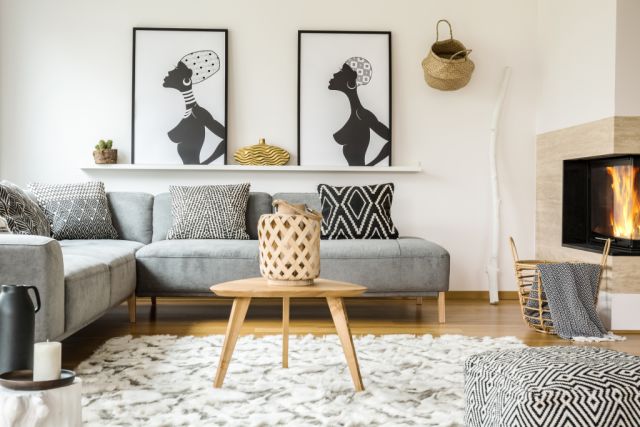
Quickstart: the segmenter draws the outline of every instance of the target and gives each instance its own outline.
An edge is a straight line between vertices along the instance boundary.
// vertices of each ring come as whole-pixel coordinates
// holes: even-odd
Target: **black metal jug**
[[[0,289],[0,373],[18,370],[33,370],[33,357],[35,334],[35,313],[39,311],[41,305],[39,293],[35,286],[15,285],[2,285]],[[28,292],[32,288],[37,302],[35,308]]]

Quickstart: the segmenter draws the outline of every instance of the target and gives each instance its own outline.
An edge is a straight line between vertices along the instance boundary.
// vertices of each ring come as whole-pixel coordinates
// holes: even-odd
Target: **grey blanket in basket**
[[[562,338],[569,339],[576,337],[592,337],[601,338],[608,334],[597,313],[595,303],[601,266],[594,264],[570,263],[559,263],[557,264],[541,264],[537,266],[540,272],[543,290],[549,305],[551,319],[557,334]]]

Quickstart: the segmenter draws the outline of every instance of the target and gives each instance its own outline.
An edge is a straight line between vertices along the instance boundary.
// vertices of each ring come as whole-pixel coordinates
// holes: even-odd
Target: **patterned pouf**
[[[640,426],[640,357],[596,347],[572,347],[564,346],[521,349],[482,353],[468,358],[465,363],[465,424],[470,427],[493,426]]]

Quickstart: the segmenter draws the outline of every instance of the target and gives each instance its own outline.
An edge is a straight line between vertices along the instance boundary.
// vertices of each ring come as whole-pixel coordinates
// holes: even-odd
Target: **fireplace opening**
[[[611,255],[640,255],[640,155],[615,155],[617,156],[582,159],[564,160],[563,195],[562,242],[564,246],[598,252],[602,251],[605,239],[612,238]]]

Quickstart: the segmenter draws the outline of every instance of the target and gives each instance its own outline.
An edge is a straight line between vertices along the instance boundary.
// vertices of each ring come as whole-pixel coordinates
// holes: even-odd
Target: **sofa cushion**
[[[86,182],[84,183],[62,184],[53,184],[33,183],[29,185],[30,190],[34,193],[52,228],[53,237],[58,240],[67,239],[117,239],[117,233],[113,225],[103,182]]]
[[[38,235],[48,237],[51,235],[50,225],[44,213],[40,208],[24,191],[14,184],[8,181],[0,181],[0,217],[4,218],[11,233],[15,234]]]
[[[153,242],[164,240],[167,238],[167,233],[172,224],[171,205],[169,193],[162,193],[155,196],[153,204]],[[252,192],[249,196],[246,215],[246,229],[251,239],[257,239],[257,228],[258,220],[261,215],[271,213],[272,211],[272,198],[268,193]]]
[[[367,295],[415,295],[448,290],[449,268],[449,253],[438,245],[423,239],[407,237],[393,240],[326,240],[321,242],[321,277],[361,284],[368,287]],[[138,295],[210,295],[209,286],[220,282],[260,276],[258,260],[258,245],[256,241],[202,240],[165,240],[145,246],[136,253],[138,265]]]
[[[398,232],[392,220],[391,212],[394,190],[393,183],[375,185],[335,187],[321,183],[318,188],[322,206],[322,224],[321,229],[322,239],[398,239]]]
[[[102,264],[108,266],[109,276],[109,306],[112,306],[122,301],[132,294],[136,287],[136,273],[135,252],[145,245],[138,242],[119,240],[66,240],[60,242],[65,260],[67,256],[81,256],[93,259]]]
[[[258,242],[254,240],[164,240],[145,246],[136,253],[138,268],[138,295],[212,295],[209,289],[213,284],[244,278],[256,277],[260,275],[258,259]]]
[[[321,245],[321,274],[322,278],[351,282],[367,286],[367,294],[394,295],[444,291],[448,290],[450,262],[448,251],[438,245],[420,238],[402,237],[398,239],[382,240],[322,240]]]
[[[148,193],[136,192],[108,192],[107,196],[114,226],[120,239],[140,242],[146,244],[151,242],[152,238],[152,220],[154,196]]]
[[[64,256],[65,292],[65,331],[77,330],[101,315],[108,309],[110,298],[110,275],[108,266],[93,257],[83,255],[69,254]]]
[[[246,229],[246,213],[248,202],[250,183],[221,185],[181,186],[170,186],[172,223],[167,235],[167,239],[222,239],[245,240],[249,239]]]

